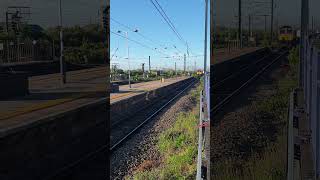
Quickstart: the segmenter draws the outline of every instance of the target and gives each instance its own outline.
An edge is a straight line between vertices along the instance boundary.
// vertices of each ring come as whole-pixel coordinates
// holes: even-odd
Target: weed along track
[[[151,169],[162,165],[164,155],[159,151],[159,142],[164,145],[166,143],[162,143],[169,137],[161,133],[173,128],[178,121],[181,126],[186,114],[182,113],[192,112],[192,109],[196,106],[197,102],[194,97],[196,93],[192,90],[199,86],[199,80],[194,80],[178,88],[175,94],[165,97],[164,99],[153,105],[154,107],[143,110],[143,112],[138,111],[137,115],[130,118],[131,120],[139,120],[139,123],[133,123],[129,133],[123,133],[111,142],[113,146],[111,158],[111,179],[121,179],[125,177],[140,176],[147,169]],[[193,127],[189,124],[196,132],[197,129],[195,123]],[[148,115],[141,115],[141,113],[146,114],[147,110],[150,111]],[[123,123],[127,121],[123,121],[117,124],[117,127]],[[183,138],[179,140],[183,143]],[[175,145],[179,145],[178,141]],[[197,148],[196,144],[193,148]],[[122,139],[122,142],[118,141]]]

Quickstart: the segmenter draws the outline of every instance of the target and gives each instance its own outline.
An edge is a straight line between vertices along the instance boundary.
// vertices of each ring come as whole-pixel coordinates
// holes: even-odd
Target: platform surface
[[[106,91],[107,85],[107,67],[98,67],[89,69],[67,72],[66,76],[67,78],[67,84],[62,85],[60,78],[61,74],[53,74],[30,77],[29,80],[29,86],[30,94],[26,96],[0,101],[0,135],[6,131],[9,128],[15,127],[48,116],[73,109],[79,106],[102,99],[107,97]]]
[[[184,77],[178,77],[167,79],[166,78],[164,82],[162,82],[159,80],[146,82],[131,84],[131,88],[129,88],[129,85],[123,85],[119,86],[119,92],[115,93],[110,93],[110,103],[112,104],[119,101],[138,95],[145,92],[160,88],[161,87],[167,86],[174,83],[190,78],[186,76],[182,76]]]
[[[245,47],[247,48],[237,49],[230,49],[224,48],[214,50],[213,60],[211,60],[211,65],[213,61],[213,65],[214,64],[229,60],[240,56],[254,52],[258,50],[262,49],[262,47]]]

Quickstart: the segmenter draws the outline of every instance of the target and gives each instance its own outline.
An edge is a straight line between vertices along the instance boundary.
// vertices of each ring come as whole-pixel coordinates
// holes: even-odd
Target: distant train
[[[197,75],[201,76],[205,73],[201,70],[198,70],[197,73]]]
[[[201,70],[197,70],[197,74],[196,72],[197,76],[202,76],[203,75],[203,71]]]
[[[280,43],[285,44],[294,44],[296,42],[297,38],[296,31],[290,26],[283,26],[279,28],[279,34],[278,39]]]

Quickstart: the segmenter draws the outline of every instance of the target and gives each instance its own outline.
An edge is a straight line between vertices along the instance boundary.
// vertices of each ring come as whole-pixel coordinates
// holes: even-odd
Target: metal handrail
[[[199,131],[198,144],[198,148],[197,165],[197,174],[196,178],[197,180],[201,180],[202,179],[201,176],[202,159],[202,148],[203,144],[202,146],[203,138],[202,127],[199,126]],[[203,105],[203,100],[202,102],[203,96],[203,91],[201,91],[200,98],[200,110],[199,125],[201,125],[203,121],[203,111],[202,113]]]
[[[206,179],[206,172],[204,172],[203,160],[208,158],[204,157],[203,159],[203,154],[204,146],[206,142],[205,129],[206,124],[208,124],[210,120],[210,113],[209,115],[210,109],[210,100],[209,98],[210,94],[209,90],[210,86],[209,82],[209,73],[206,73],[203,78],[208,83],[205,83],[204,89],[201,91],[200,96],[200,110],[199,115],[200,113],[199,120],[199,128],[198,147],[197,166],[197,171],[196,180],[199,180]]]
[[[320,134],[320,125],[319,121],[320,117],[320,49],[318,44],[320,40],[318,35],[312,35],[308,40],[305,47],[305,51],[304,58],[305,62],[303,63],[305,71],[304,72],[304,86],[305,108],[307,119],[310,123],[310,127],[312,139],[312,143],[314,155],[313,159],[316,164],[316,175],[320,175],[320,146],[319,142]]]
[[[288,163],[287,174],[288,180],[300,178],[304,179],[309,178],[313,179],[320,176],[320,48],[319,46],[320,38],[318,34],[313,34],[303,42],[300,60],[301,66],[300,73],[301,77],[301,85],[299,89],[294,91],[293,96],[290,101],[289,123],[288,132]]]

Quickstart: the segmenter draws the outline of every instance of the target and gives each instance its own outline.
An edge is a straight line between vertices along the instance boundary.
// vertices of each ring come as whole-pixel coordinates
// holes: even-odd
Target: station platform
[[[107,66],[66,72],[66,77],[67,83],[62,85],[60,81],[60,74],[50,74],[38,76],[33,76],[28,78],[29,94],[24,96],[4,100],[0,100],[0,156],[1,162],[6,166],[0,166],[0,179],[46,179],[52,176],[68,165],[80,159],[86,155],[106,145],[107,130],[106,132],[108,114],[107,109],[108,100],[106,91],[107,87]]]
[[[150,91],[161,88],[162,87],[168,86],[177,82],[185,80],[189,78],[190,77],[184,76],[180,77],[176,77],[176,78],[165,79],[163,83],[159,80],[146,82],[131,84],[131,88],[129,88],[129,85],[123,85],[119,86],[119,92],[115,93],[110,93],[110,104],[126,99],[128,99],[134,96],[145,93],[145,92]]]
[[[240,56],[254,52],[259,50],[263,48],[261,47],[245,47],[247,48],[237,49],[230,49],[230,50],[226,48],[216,49],[214,50],[213,59],[211,59],[211,64],[214,64],[223,62]]]
[[[96,100],[107,97],[106,91],[107,85],[107,66],[67,72],[66,76],[67,83],[63,85],[61,84],[60,73],[29,77],[29,95],[0,101],[0,137],[6,134],[5,132],[9,129],[16,128],[36,121],[41,118],[62,112],[67,111],[90,102],[96,101]]]

